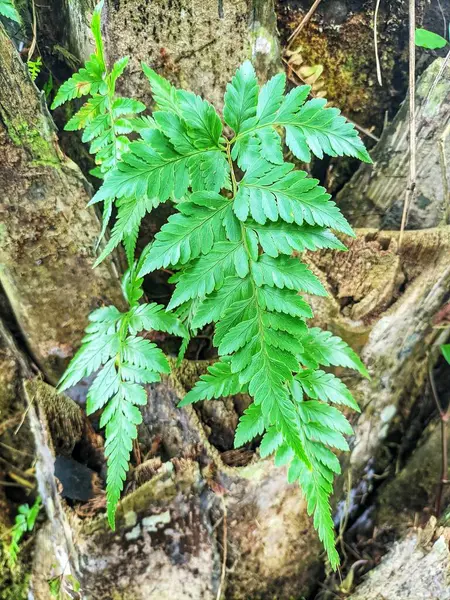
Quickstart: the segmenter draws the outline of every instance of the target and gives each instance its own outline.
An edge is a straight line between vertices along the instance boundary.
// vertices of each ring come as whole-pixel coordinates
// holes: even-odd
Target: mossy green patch
[[[381,124],[384,112],[392,101],[389,85],[382,88],[376,83],[376,72],[373,48],[373,32],[369,23],[349,21],[336,31],[320,29],[316,23],[310,23],[301,33],[292,49],[300,54],[304,66],[323,65],[322,79],[326,98],[333,104],[340,107],[345,115],[357,118],[359,123],[366,126]],[[380,51],[380,61],[384,79],[391,82],[396,67],[392,48],[383,47]]]
[[[56,152],[55,147],[47,138],[45,134],[36,127],[32,127],[29,123],[18,118],[9,119],[5,124],[10,138],[15,145],[22,147],[31,154],[33,160],[32,165],[59,167],[60,161]]]
[[[28,569],[27,561],[23,560],[23,557],[19,555],[19,559],[14,571],[10,570],[7,564],[4,548],[4,542],[0,541],[0,600],[27,600],[30,576]],[[2,525],[0,525],[0,538],[6,537],[7,533]]]

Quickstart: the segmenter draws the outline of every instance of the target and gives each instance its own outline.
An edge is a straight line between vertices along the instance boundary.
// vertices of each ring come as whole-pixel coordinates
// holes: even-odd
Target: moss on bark
[[[94,257],[94,244],[100,230],[98,219],[92,210],[85,207],[89,199],[90,188],[77,166],[64,156],[59,149],[53,125],[41,96],[32,82],[18,54],[2,28],[0,28],[0,149],[2,160],[0,167],[0,183],[2,190],[0,241],[0,280],[33,356],[50,381],[55,382],[79,344],[89,311],[104,303],[115,303],[120,307],[123,303],[116,270],[109,259],[94,272],[91,267]]]

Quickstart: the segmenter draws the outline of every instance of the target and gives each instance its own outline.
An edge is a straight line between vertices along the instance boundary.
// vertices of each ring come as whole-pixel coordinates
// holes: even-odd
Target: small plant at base
[[[143,384],[160,381],[160,373],[168,373],[170,369],[166,357],[156,345],[136,334],[143,330],[157,329],[182,337],[187,335],[185,328],[174,315],[165,312],[164,307],[154,304],[138,304],[142,294],[142,280],[136,277],[137,264],[124,275],[123,291],[130,308],[128,312],[122,313],[112,306],[96,309],[89,317],[90,322],[80,349],[74,357],[59,384],[59,389],[63,391],[102,367],[89,389],[87,397],[87,415],[103,409],[100,426],[106,428],[106,442],[105,451],[108,466],[107,481],[107,512],[111,528],[115,526],[115,512],[126,475],[133,441],[137,436],[137,426],[143,421],[138,406],[146,405],[147,397]]]
[[[93,313],[80,354],[75,357],[63,379],[62,389],[76,383],[82,377],[105,365],[89,391],[88,412],[107,405],[101,421],[107,423],[106,441],[109,468],[113,475],[108,475],[108,511],[111,525],[140,416],[134,406],[145,402],[145,391],[139,386],[129,392],[123,366],[147,369],[141,384],[168,368],[159,349],[152,348],[155,363],[125,352],[146,342],[136,335],[142,329],[170,330],[162,318],[170,319],[172,331],[185,336],[186,327],[192,333],[213,322],[219,358],[180,403],[180,406],[239,393],[248,393],[254,401],[242,415],[234,439],[237,448],[263,435],[260,450],[261,457],[275,454],[275,465],[288,465],[289,482],[299,482],[307,501],[308,512],[314,514],[314,523],[333,568],[339,564],[329,498],[340,463],[331,449],[349,450],[344,435],[353,433],[349,422],[333,404],[359,410],[347,387],[337,377],[320,369],[331,365],[352,368],[367,377],[366,368],[347,344],[327,331],[307,327],[306,320],[313,316],[299,291],[326,296],[323,284],[293,252],[346,248],[331,230],[354,235],[349,224],[319,182],[283,159],[281,131],[285,131],[286,144],[298,160],[309,162],[312,155],[349,156],[372,162],[353,126],[340,115],[339,109],[326,107],[326,99],[309,99],[310,86],[299,86],[285,95],[285,74],[276,75],[260,89],[251,62],[244,62],[227,88],[223,113],[225,123],[234,134],[225,137],[224,125],[211,104],[190,92],[176,89],[146,65],[142,68],[148,77],[156,107],[139,132],[140,138],[127,144],[127,149],[105,175],[104,183],[91,202],[116,203],[119,212],[110,238],[96,265],[123,241],[130,255],[129,238],[137,239],[141,218],[162,202],[174,200],[177,211],[145,249],[131,275],[133,293],[140,294],[139,277],[166,266],[176,271],[170,282],[177,284],[166,312],[157,307],[158,322],[152,319],[152,311],[134,303],[125,317],[111,306]],[[73,76],[79,89],[91,85],[88,73]],[[149,318],[132,321],[139,311],[149,311]],[[112,451],[117,454],[118,470],[112,466]],[[170,311],[175,309],[182,325]]]
[[[35,81],[39,74],[41,70],[42,66],[42,60],[40,56],[39,55],[35,61],[29,60],[27,61],[27,65],[32,81]]]
[[[81,598],[80,594],[81,586],[79,581],[71,574],[67,575],[62,574],[49,579],[48,582],[49,590],[51,597],[57,600],[77,600]]]
[[[10,531],[10,542],[6,546],[6,554],[9,568],[13,570],[17,562],[17,558],[20,551],[20,547],[19,544],[25,534],[32,531],[42,506],[40,497],[38,496],[31,508],[28,504],[23,504],[18,507],[18,512],[15,518],[15,522]]]

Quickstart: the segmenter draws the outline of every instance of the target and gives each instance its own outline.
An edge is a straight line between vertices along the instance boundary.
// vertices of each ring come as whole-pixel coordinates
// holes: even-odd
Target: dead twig
[[[443,37],[446,38],[447,36],[447,23],[444,11],[441,3],[440,0],[437,0],[437,2],[443,21]]]
[[[19,413],[1,423],[0,424],[0,435],[1,435],[8,429],[14,425],[21,419],[21,414],[23,413]]]
[[[446,140],[450,133],[450,120],[438,141],[440,165],[443,187],[443,217],[441,223],[442,225],[446,225],[449,221],[450,215],[450,190],[448,178],[448,169],[445,148]]]
[[[409,168],[409,182],[406,190],[398,246],[399,250],[402,244],[403,236],[407,221],[409,209],[415,199],[416,177],[416,126],[415,103],[415,25],[416,21],[415,10],[415,0],[409,0],[409,139],[410,153]]]
[[[304,17],[300,23],[288,39],[288,44],[285,50],[289,50],[296,38],[302,30],[312,17],[321,1],[322,0],[315,0],[312,5],[310,9]]]
[[[138,466],[143,463],[142,462],[142,457],[139,443],[137,439],[136,439],[134,440],[133,441],[133,453],[136,465]]]
[[[23,485],[19,483],[9,482],[8,481],[0,480],[0,485],[6,487],[10,487],[21,488],[25,487]]]
[[[376,4],[374,14],[373,26],[374,36],[374,47],[376,63],[377,79],[380,86],[383,85],[382,81],[382,77],[381,68],[378,50],[378,31],[377,26],[378,18],[378,14],[381,0],[376,0]]]
[[[29,403],[26,409],[23,414],[21,419],[15,431],[14,430],[14,435],[17,435],[23,424],[24,423],[30,409],[35,399],[33,396],[33,399]]]
[[[380,138],[375,135],[367,129],[363,127],[343,114],[342,115],[347,121],[352,124],[353,124],[356,129],[368,137],[369,137],[375,141],[378,142],[380,141]]]
[[[27,488],[34,489],[36,484],[30,481],[28,478],[30,476],[28,472],[25,472],[13,464],[9,462],[10,461],[0,455],[0,462],[6,465],[7,468],[5,470],[10,478],[14,480],[16,484]]]
[[[32,9],[32,28],[33,38],[29,48],[28,53],[27,61],[30,61],[33,55],[34,51],[36,47],[37,39],[37,27],[36,10],[34,0],[31,1]]]
[[[344,515],[341,519],[339,525],[339,533],[338,537],[336,541],[336,547],[338,543],[340,543],[342,555],[347,559],[347,554],[345,548],[344,535],[347,528],[350,511],[351,498],[352,484],[352,473],[350,468],[348,472],[347,483],[347,494],[344,507]]]
[[[31,482],[27,479],[23,477],[12,471],[11,470],[8,474],[11,479],[12,479],[18,484],[22,487],[30,489],[34,489],[36,487],[36,483]]]
[[[2,447],[9,451],[20,454],[20,455],[33,457],[34,455],[29,452],[12,447],[5,443],[0,441],[0,447]]]
[[[223,524],[222,555],[222,562],[221,577],[219,586],[216,598],[216,600],[220,600],[222,595],[222,591],[225,581],[226,572],[227,552],[227,510],[224,495],[221,495],[222,504]]]

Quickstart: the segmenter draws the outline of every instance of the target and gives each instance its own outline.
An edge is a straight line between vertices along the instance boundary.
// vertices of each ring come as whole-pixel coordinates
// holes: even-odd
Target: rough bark
[[[169,3],[159,0],[150,3],[145,0],[135,0],[126,2],[108,2],[104,9],[103,20],[106,43],[106,52],[110,63],[126,55],[131,56],[126,78],[120,82],[120,92],[151,104],[150,90],[140,65],[143,60],[178,86],[192,90],[208,99],[218,108],[222,107],[225,87],[239,65],[248,58],[252,59],[263,80],[281,68],[273,0],[218,0],[213,2],[202,0],[173,0]],[[83,61],[87,59],[92,50],[92,42],[89,27],[94,0],[78,0],[63,4],[64,20],[58,15],[56,20],[44,6],[42,10],[43,19],[54,18],[55,30],[50,33],[57,43],[65,46]],[[60,1],[53,3],[60,11]]]
[[[436,528],[436,520],[432,519],[425,529],[413,530],[402,540],[395,543],[393,547],[383,559],[380,565],[370,572],[363,583],[358,586],[354,593],[350,595],[349,600],[450,600],[450,587],[448,583],[448,571],[450,564],[450,554],[449,549],[450,529],[441,527]]]
[[[57,380],[69,358],[80,343],[88,312],[104,302],[122,303],[116,270],[110,260],[94,271],[91,269],[95,242],[100,231],[99,222],[93,211],[86,208],[91,189],[77,166],[60,151],[53,123],[47,111],[44,98],[31,81],[19,55],[4,31],[0,26],[0,184],[2,191],[0,210],[2,224],[0,252],[0,280],[27,344],[36,361],[50,381]]]
[[[450,61],[444,67],[444,59],[436,59],[426,70],[420,78],[416,88],[417,106],[416,110],[417,128],[417,181],[414,201],[410,207],[407,227],[411,229],[421,229],[435,226],[447,220],[450,200],[447,164],[450,159],[450,141],[444,142],[450,131]],[[371,152],[374,166],[361,165],[358,171],[337,196],[338,203],[353,225],[357,227],[373,227],[383,229],[396,229],[400,227],[409,174],[408,100],[405,100],[400,110],[392,122],[385,129],[380,141]]]
[[[359,472],[373,460],[391,428],[402,427],[407,421],[415,401],[421,394],[427,377],[428,351],[434,338],[433,319],[447,298],[450,281],[450,264],[449,259],[450,227],[405,232],[402,247],[398,247],[399,232],[381,232],[374,230],[359,230],[355,240],[347,240],[349,249],[348,253],[326,252],[310,255],[310,260],[320,277],[328,282],[330,297],[325,299],[311,299],[315,313],[314,323],[327,327],[347,340],[362,356],[372,376],[371,381],[354,378],[347,380],[358,396],[362,411],[355,425],[355,438],[351,455],[351,464]]]

